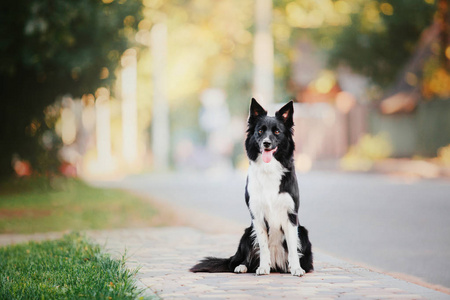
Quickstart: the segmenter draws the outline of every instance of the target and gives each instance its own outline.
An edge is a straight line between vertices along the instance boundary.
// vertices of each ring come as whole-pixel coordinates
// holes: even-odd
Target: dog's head
[[[274,117],[267,115],[267,111],[254,99],[252,99],[248,121],[247,137],[245,142],[248,158],[254,161],[261,155],[262,159],[265,163],[271,163],[273,156],[280,162],[291,159],[294,151],[294,144],[292,136],[293,132],[293,104],[292,100],[276,112]]]

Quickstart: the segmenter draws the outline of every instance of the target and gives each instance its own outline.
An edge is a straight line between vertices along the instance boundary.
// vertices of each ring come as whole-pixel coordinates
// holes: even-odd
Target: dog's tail
[[[197,264],[190,269],[191,272],[208,272],[212,273],[223,272],[230,272],[230,268],[229,265],[231,261],[231,258],[222,258],[210,257],[206,257]]]

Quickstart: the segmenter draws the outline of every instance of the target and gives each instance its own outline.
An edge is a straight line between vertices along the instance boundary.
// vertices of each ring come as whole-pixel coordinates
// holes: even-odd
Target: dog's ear
[[[285,105],[279,110],[275,113],[276,118],[277,118],[283,121],[288,128],[292,127],[294,125],[293,120],[293,111],[294,113],[293,105],[293,101],[291,100],[290,102]]]
[[[251,102],[250,109],[250,118],[255,117],[262,116],[266,116],[267,114],[267,112],[253,97]]]

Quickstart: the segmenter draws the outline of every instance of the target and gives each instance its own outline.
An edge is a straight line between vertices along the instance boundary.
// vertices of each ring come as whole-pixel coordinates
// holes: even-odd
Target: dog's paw
[[[298,276],[300,277],[304,275],[305,273],[305,271],[300,267],[298,268],[291,269],[291,274],[294,276]]]
[[[256,271],[256,275],[269,275],[270,273],[270,266],[260,266]]]
[[[247,272],[247,268],[246,266],[241,264],[242,265],[237,266],[234,270],[235,273],[245,273]]]

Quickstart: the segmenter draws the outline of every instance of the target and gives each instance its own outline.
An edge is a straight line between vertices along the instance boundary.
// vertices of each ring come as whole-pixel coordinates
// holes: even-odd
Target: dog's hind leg
[[[299,252],[303,253],[302,254],[300,261],[301,266],[306,272],[310,272],[314,270],[313,263],[313,259],[312,246],[308,236],[308,232],[306,228],[300,225],[298,227],[298,232],[299,238],[301,242],[301,248],[299,248]]]
[[[251,235],[252,229],[252,225],[245,230],[245,231],[241,239],[237,250],[235,254],[231,259],[230,265],[230,269],[236,273],[245,273],[248,271],[249,261],[250,254],[253,246],[253,239]]]
[[[239,265],[234,269],[234,273],[247,273],[248,270],[246,265],[245,264],[241,264]]]

